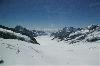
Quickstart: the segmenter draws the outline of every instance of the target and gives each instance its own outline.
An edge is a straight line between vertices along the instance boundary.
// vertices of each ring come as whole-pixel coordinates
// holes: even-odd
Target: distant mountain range
[[[51,40],[58,39],[60,41],[65,41],[70,43],[68,44],[71,44],[82,41],[89,42],[94,42],[100,40],[100,25],[90,25],[90,26],[83,28],[68,27],[64,27],[63,29],[56,32],[53,32],[48,35],[54,36],[53,37],[53,39]],[[21,26],[19,26],[19,25],[14,28],[10,28],[5,26],[0,25],[0,37],[6,39],[17,39],[23,41],[30,42],[36,44],[40,44],[36,41],[35,37],[43,35],[47,35],[47,33],[43,31],[35,30],[29,30]]]
[[[56,38],[60,40],[61,42],[63,40],[70,43],[71,44],[82,41],[90,42],[94,42],[100,40],[100,25],[90,25],[90,26],[83,28],[67,27],[62,28],[64,29],[58,31],[58,32],[53,33],[50,35],[54,37],[52,40]]]

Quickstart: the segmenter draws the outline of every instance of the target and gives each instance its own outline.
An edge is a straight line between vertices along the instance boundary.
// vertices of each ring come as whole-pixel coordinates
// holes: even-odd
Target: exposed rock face
[[[66,38],[66,39],[70,37],[69,36],[70,34],[75,32],[76,31],[81,30],[78,28],[70,27],[66,27],[61,30],[55,33],[53,33],[50,35],[55,37],[53,38],[57,38],[63,40]],[[73,36],[72,35],[72,37],[73,37]]]
[[[33,32],[21,26],[16,26],[15,28],[15,32],[20,33],[27,36],[31,37],[35,37],[35,33],[34,35]]]
[[[43,31],[33,30],[29,30],[21,26],[17,26],[13,29],[15,29],[15,32],[17,32],[30,37],[30,38],[35,37],[42,35],[46,35],[47,34]]]
[[[56,38],[61,39],[59,40],[63,41],[61,40],[70,41],[70,43],[74,43],[84,40],[88,42],[92,42],[100,40],[100,26],[98,25],[90,25],[90,26],[83,28],[78,28],[70,27],[66,27],[59,31],[55,33],[53,33],[50,35],[55,37],[52,39]],[[90,39],[90,37],[91,37],[91,38]]]
[[[4,63],[4,61],[5,60],[1,59],[1,55],[0,58],[0,64]]]
[[[6,32],[4,32],[0,31],[0,38],[9,39],[16,39],[20,40],[25,41],[25,38],[17,36],[13,34]]]

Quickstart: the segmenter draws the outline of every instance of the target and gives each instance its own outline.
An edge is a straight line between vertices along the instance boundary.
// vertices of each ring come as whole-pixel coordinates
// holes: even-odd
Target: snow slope
[[[7,29],[0,28],[0,31],[5,32],[7,32],[13,34],[17,36],[26,38],[26,40],[30,40],[31,39],[27,36],[20,34],[21,33],[16,33],[10,30],[5,30]]]
[[[0,39],[0,55],[4,61],[4,64],[1,64],[0,66],[8,66],[23,65],[28,65],[26,66],[31,65],[38,63],[39,61],[40,63],[39,56],[38,45],[33,45],[32,43],[28,43],[23,41],[8,39]]]
[[[23,41],[8,39],[2,39],[1,37],[0,42],[0,54],[1,58],[5,61],[4,62],[3,64],[0,64],[0,66],[23,66],[21,65],[26,66],[32,66],[36,65],[37,66],[42,66],[40,65],[45,66],[43,65],[48,66],[48,65],[52,66],[56,66],[54,65],[58,66],[58,65],[62,66],[66,65],[64,66],[81,66],[85,65],[90,66],[99,66],[100,64],[100,50],[99,52],[100,48],[100,41],[96,42],[89,43],[87,42],[85,43],[81,42],[74,44],[72,44],[70,45],[62,41],[61,42],[57,42],[55,38],[55,40],[51,40],[52,38],[53,37],[45,36],[40,36],[36,38],[37,40],[40,44],[41,45],[37,45],[30,43],[28,43]]]
[[[35,38],[31,36],[31,37],[24,35],[20,34],[22,33],[17,33],[11,30],[3,29],[5,28],[0,28],[0,38],[9,39],[15,39],[24,41],[29,42],[34,44],[38,44],[38,43]]]
[[[30,40],[31,39],[27,36],[23,35],[19,33],[16,33],[10,30],[5,30],[7,29],[0,28],[0,31],[10,33],[17,36],[25,38],[26,40]]]

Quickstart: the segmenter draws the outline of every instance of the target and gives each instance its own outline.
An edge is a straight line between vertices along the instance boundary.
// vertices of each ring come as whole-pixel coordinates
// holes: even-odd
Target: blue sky
[[[7,25],[7,26],[11,26],[11,27],[16,25],[20,25],[31,28],[37,27],[40,28],[51,28],[55,27],[55,28],[67,26],[77,26],[81,27],[82,26],[86,26],[92,24],[100,24],[100,0],[0,0],[0,24]]]

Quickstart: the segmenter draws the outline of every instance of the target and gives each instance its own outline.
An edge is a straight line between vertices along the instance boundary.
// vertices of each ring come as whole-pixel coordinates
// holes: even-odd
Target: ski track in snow
[[[70,45],[62,41],[60,42],[55,41],[57,40],[51,40],[52,38],[48,36],[38,36],[40,37],[36,37],[38,43],[39,41],[40,45],[33,44],[22,41],[6,39],[0,39],[0,55],[4,60],[4,64],[1,64],[0,66],[23,66],[21,65],[26,66],[33,66],[35,65],[42,66],[40,65],[45,66],[43,65],[47,66],[48,65],[53,66],[57,65],[56,66],[60,65],[61,66],[71,66],[69,65],[74,66],[81,66],[85,65],[90,66],[99,66],[100,64],[100,41],[95,43],[85,43],[79,42],[81,43],[72,44]]]

